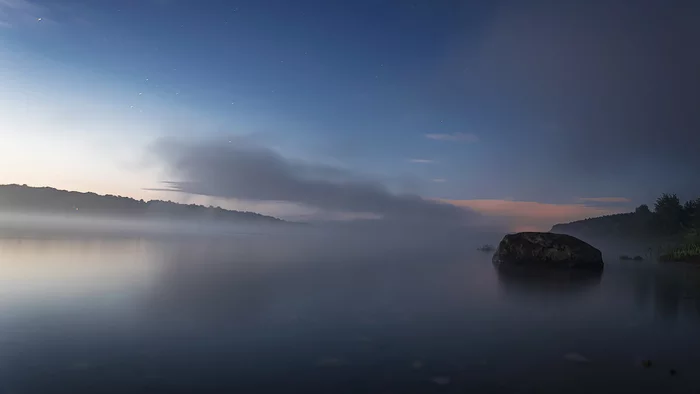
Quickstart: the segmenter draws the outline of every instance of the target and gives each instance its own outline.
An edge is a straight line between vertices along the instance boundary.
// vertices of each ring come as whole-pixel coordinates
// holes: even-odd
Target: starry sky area
[[[394,214],[417,210],[403,199],[408,195],[464,208],[506,221],[511,228],[545,228],[556,222],[631,210],[665,192],[677,192],[682,199],[700,196],[700,3],[693,1],[387,1],[293,1],[137,0],[127,1],[53,0],[0,0],[0,183],[21,183],[149,198],[216,203],[225,207],[256,210],[288,218],[346,218]],[[368,203],[348,202],[348,194]]]

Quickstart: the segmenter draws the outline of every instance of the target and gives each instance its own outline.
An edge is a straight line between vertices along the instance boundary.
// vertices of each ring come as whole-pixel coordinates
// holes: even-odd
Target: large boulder
[[[518,267],[524,267],[531,266],[541,268],[574,269],[601,271],[604,265],[601,251],[581,240],[572,236],[562,234],[539,232],[521,232],[523,233],[508,234],[501,241],[492,259],[495,266],[499,268]]]

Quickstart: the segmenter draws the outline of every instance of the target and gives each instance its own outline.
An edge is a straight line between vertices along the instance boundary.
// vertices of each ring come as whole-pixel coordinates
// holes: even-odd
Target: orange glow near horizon
[[[583,204],[553,204],[525,201],[479,199],[481,200],[438,200],[459,207],[471,209],[486,216],[505,218],[513,231],[545,231],[550,229],[554,224],[574,221],[587,218],[625,212],[625,207],[596,207]]]

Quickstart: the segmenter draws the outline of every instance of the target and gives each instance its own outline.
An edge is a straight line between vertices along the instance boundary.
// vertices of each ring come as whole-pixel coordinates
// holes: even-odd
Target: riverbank
[[[684,244],[670,251],[659,256],[659,261],[666,262],[677,262],[700,263],[700,242],[693,242]]]

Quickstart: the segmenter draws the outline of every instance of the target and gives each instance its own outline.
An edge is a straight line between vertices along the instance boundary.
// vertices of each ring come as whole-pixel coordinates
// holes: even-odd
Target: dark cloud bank
[[[651,189],[646,197],[655,196],[659,191],[700,192],[700,53],[700,1],[619,0],[615,1],[505,1],[487,18],[473,21],[468,3],[463,3],[465,32],[448,45],[437,85],[462,98],[458,108],[510,145],[523,148],[520,154],[499,157],[496,170],[508,171],[519,190],[533,189],[533,196],[541,198],[531,185],[536,184],[554,193],[564,189],[565,194],[580,193],[585,182],[605,186],[610,192]],[[480,26],[474,35],[474,26]]]
[[[424,199],[418,196],[392,193],[378,182],[365,179],[345,170],[327,166],[289,160],[269,149],[249,143],[243,139],[236,139],[229,143],[203,142],[185,142],[169,139],[158,141],[154,146],[154,152],[164,164],[174,179],[164,182],[169,186],[164,190],[217,197],[262,201],[283,201],[322,209],[331,212],[372,213],[389,222],[411,222],[425,224],[442,224],[465,225],[474,221],[476,214],[454,206]]]

